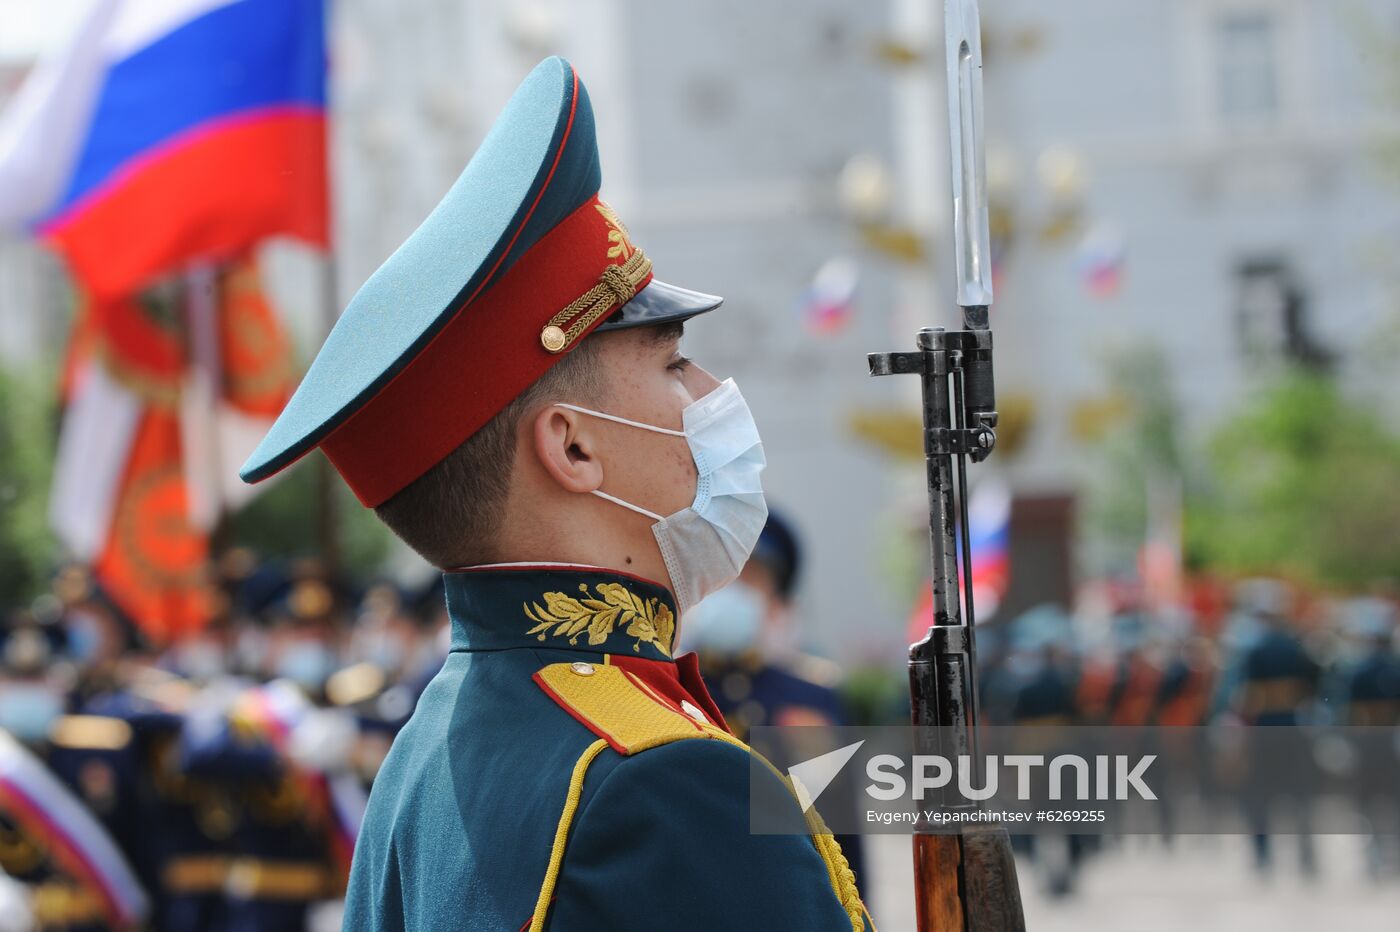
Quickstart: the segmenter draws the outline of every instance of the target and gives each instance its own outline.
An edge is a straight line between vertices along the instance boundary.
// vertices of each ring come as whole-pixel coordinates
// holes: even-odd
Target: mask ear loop
[[[651,519],[656,522],[660,522],[664,520],[662,516],[599,490],[592,490],[592,494],[614,503]]]
[[[687,432],[654,426],[567,403],[555,403],[556,406],[625,425],[663,434],[682,437],[687,437]],[[665,517],[599,490],[593,490],[593,494],[658,522],[663,522]]]
[[[626,425],[650,431],[674,436],[685,437],[687,433],[683,430],[675,430],[651,425],[566,403],[555,403],[556,406]]]

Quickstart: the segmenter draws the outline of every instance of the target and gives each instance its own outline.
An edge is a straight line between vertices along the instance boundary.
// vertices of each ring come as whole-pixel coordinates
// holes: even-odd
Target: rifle
[[[909,673],[912,721],[920,744],[944,742],[952,747],[921,748],[949,757],[968,755],[977,762],[977,711],[975,623],[967,510],[966,461],[982,462],[995,447],[997,418],[988,309],[992,301],[989,235],[983,153],[980,28],[977,0],[944,0],[958,302],[964,329],[921,328],[915,351],[869,354],[870,375],[915,374],[921,377],[923,428],[929,498],[934,623],[925,639],[909,647]],[[926,829],[914,837],[916,915],[918,932],[1009,932],[1026,929],[1008,833],[995,823],[962,823],[956,834],[933,834]]]

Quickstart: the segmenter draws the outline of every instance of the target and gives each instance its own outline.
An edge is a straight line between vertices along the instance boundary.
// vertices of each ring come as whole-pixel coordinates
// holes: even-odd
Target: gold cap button
[[[549,325],[542,329],[540,336],[542,346],[551,353],[556,353],[563,349],[566,343],[566,334],[558,325]]]
[[[571,665],[572,672],[578,675],[585,676],[592,675],[595,671],[594,666],[585,662],[573,662]]]

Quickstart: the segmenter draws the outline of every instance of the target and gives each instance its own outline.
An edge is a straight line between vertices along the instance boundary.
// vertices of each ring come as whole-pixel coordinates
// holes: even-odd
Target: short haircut
[[[374,509],[377,515],[401,539],[427,560],[443,570],[496,560],[495,546],[507,499],[521,419],[546,402],[597,403],[605,385],[597,339],[584,339],[484,426],[416,480]]]

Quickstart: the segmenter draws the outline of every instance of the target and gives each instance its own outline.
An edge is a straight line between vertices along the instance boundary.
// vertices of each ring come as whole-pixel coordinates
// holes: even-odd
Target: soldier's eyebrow
[[[676,342],[682,338],[684,329],[684,322],[669,322],[648,328],[654,345],[661,346]]]

